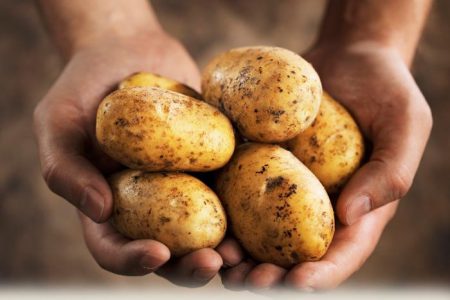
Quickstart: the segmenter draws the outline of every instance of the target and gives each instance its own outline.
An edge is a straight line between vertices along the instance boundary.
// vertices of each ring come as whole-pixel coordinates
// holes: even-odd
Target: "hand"
[[[321,76],[324,88],[353,114],[364,135],[372,145],[369,160],[354,175],[342,191],[337,202],[337,213],[341,222],[345,224],[352,224],[360,217],[368,212],[405,196],[411,185],[419,164],[431,130],[432,120],[430,109],[409,71],[400,53],[393,49],[372,43],[362,43],[346,47],[341,50],[337,47],[312,50],[307,56]]]
[[[288,271],[271,264],[255,265],[251,262],[242,261],[242,257],[236,257],[241,250],[226,243],[217,249],[226,264],[230,264],[229,260],[233,259],[233,268],[224,272],[223,280],[227,284],[240,284],[245,283],[253,287],[266,287],[276,285],[282,282],[295,287],[310,289],[318,289],[335,287],[357,270],[373,251],[384,228],[395,212],[397,205],[395,201],[403,197],[410,187],[430,133],[432,122],[430,109],[410,73],[403,59],[397,51],[374,44],[360,43],[345,47],[334,45],[313,49],[305,56],[314,66],[321,77],[324,89],[345,106],[352,113],[364,134],[373,146],[369,160],[353,176],[341,193],[337,201],[336,210],[340,222],[348,226],[337,226],[335,237],[327,253],[320,261],[300,264]]]
[[[82,212],[81,219],[87,245],[97,262],[105,269],[114,273],[132,275],[142,275],[156,270],[169,260],[170,254],[168,249],[160,242],[148,240],[130,241],[116,232],[109,223],[97,224],[108,220],[112,211],[112,195],[104,176],[119,166],[100,151],[95,141],[95,118],[98,105],[102,98],[115,89],[118,82],[126,76],[138,71],[151,71],[187,84],[198,90],[200,83],[200,76],[196,66],[184,48],[176,41],[162,32],[152,32],[133,36],[116,38],[112,35],[102,39],[96,39],[95,43],[78,49],[71,56],[64,70],[48,93],[37,106],[34,116],[34,128],[38,143],[43,176],[50,189],[70,202]],[[192,279],[193,283],[205,283],[215,275],[222,264],[220,256],[212,249],[204,249],[170,262],[158,270],[159,274],[179,283]]]

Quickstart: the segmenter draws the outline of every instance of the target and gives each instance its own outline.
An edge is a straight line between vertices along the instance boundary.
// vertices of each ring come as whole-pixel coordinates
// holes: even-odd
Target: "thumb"
[[[112,195],[108,184],[99,170],[92,165],[90,161],[83,156],[83,146],[88,140],[88,135],[84,129],[81,114],[75,107],[59,105],[47,110],[44,105],[39,105],[35,112],[34,118],[35,124],[35,133],[38,143],[42,174],[50,190],[67,200],[95,222],[102,222],[107,220],[112,210]]]
[[[342,223],[349,225],[353,224],[361,217],[372,210],[404,197],[411,186],[425,147],[431,128],[431,114],[427,106],[413,107],[406,106],[402,112],[390,112],[393,115],[385,114],[385,118],[380,118],[373,125],[373,152],[369,161],[356,172],[340,194],[337,203],[337,213]]]

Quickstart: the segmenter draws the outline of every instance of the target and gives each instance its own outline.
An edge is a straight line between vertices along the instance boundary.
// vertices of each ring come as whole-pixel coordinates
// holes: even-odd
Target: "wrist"
[[[338,59],[339,57],[360,56],[378,56],[383,55],[396,56],[401,61],[408,65],[409,65],[409,58],[403,53],[401,49],[392,44],[377,40],[368,39],[358,40],[354,41],[336,38],[331,39],[319,39],[307,52],[305,56],[310,62],[317,63],[324,60],[333,59]]]
[[[141,26],[122,28],[112,26],[108,28],[97,28],[95,31],[88,34],[79,33],[73,38],[72,43],[68,43],[66,49],[61,49],[64,58],[68,59],[77,53],[89,49],[100,47],[120,47],[131,44],[137,47],[151,41],[155,42],[156,41],[164,38],[165,39],[169,37],[167,33],[159,26]]]
[[[95,0],[89,1],[89,5],[84,1],[36,0],[38,6],[49,31],[63,57],[67,60],[76,52],[104,40],[106,41],[115,39],[120,40],[129,37],[138,37],[143,33],[163,31],[157,18],[147,0],[133,0],[133,5],[124,0],[111,1]]]
[[[331,43],[335,45],[343,45],[345,48],[355,44],[375,44],[383,48],[401,49],[403,47],[402,42],[401,33],[397,33],[395,30],[389,29],[384,30],[380,29],[364,29],[358,28],[357,23],[350,26],[347,24],[335,24],[332,26],[328,25],[322,29],[316,44],[326,44]]]
[[[386,51],[395,52],[401,53],[400,49],[394,45],[389,43],[377,40],[370,39],[352,40],[348,40],[336,38],[324,40],[320,39],[312,46],[310,51],[318,51],[327,52],[332,51],[336,53],[340,53],[344,52],[349,53],[362,53]]]
[[[431,0],[417,1],[412,2],[407,0],[389,1],[385,1],[369,0],[365,1],[351,0],[335,0],[329,2],[327,10],[323,20],[318,41],[318,45],[331,43],[337,45],[342,45],[343,48],[348,48],[355,44],[371,44],[376,45],[382,49],[391,49],[401,54],[406,64],[409,65],[413,58],[423,24],[427,14]]]

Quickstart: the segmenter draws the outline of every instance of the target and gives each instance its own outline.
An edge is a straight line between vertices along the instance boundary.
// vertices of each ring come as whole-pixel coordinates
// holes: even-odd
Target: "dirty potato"
[[[220,111],[204,102],[178,93],[157,88],[143,87],[133,87],[118,90],[106,97],[101,103],[97,111],[96,130],[97,139],[103,151],[117,161],[130,168],[151,171],[209,171],[222,167],[230,158],[234,150],[235,139],[231,123]]]
[[[119,83],[119,89],[131,87],[156,87],[180,93],[197,99],[201,99],[201,95],[193,89],[186,85],[172,79],[164,77],[160,75],[148,72],[140,72],[132,74]]]
[[[231,119],[243,136],[249,140],[269,143],[285,141],[294,137],[311,125],[317,114],[319,108],[322,92],[322,86],[318,75],[310,64],[297,54],[285,49],[274,47],[247,47],[233,49],[214,58],[206,67],[202,75],[202,93],[205,101],[217,107]]]
[[[217,193],[222,202],[229,217],[230,225],[236,237],[251,256],[259,261],[273,263],[283,267],[288,267],[302,262],[319,260],[325,253],[331,242],[334,232],[334,215],[330,200],[324,188],[316,177],[290,152],[276,145],[248,143],[238,147],[235,154],[229,163],[221,172],[217,181]]]
[[[112,223],[119,232],[131,239],[154,239],[166,245],[170,249],[172,256],[181,256],[198,249],[216,247],[223,238],[226,230],[226,216],[219,200],[213,191],[199,180],[192,176],[180,173],[153,173],[136,170],[125,170],[112,176],[109,180],[113,195],[114,205]]]
[[[328,94],[324,93],[318,115],[310,128],[301,133],[293,139],[286,143],[286,147],[314,173],[324,186],[329,194],[334,194],[338,192],[360,165],[364,152],[364,144],[363,137],[356,123],[348,111]]]

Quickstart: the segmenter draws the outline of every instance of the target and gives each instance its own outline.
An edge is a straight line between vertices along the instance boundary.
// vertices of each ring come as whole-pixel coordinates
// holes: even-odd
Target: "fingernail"
[[[200,281],[204,281],[209,280],[215,276],[217,272],[216,270],[213,270],[209,268],[199,268],[193,271],[193,278],[196,280]]]
[[[85,188],[83,197],[80,202],[80,206],[79,209],[90,218],[95,222],[99,222],[102,218],[104,207],[104,200],[100,193],[93,188],[89,186]]]
[[[352,224],[356,222],[359,218],[371,211],[371,202],[368,196],[362,196],[358,198],[357,198],[352,202],[349,205],[347,209],[346,216],[347,224],[351,225]]]
[[[161,262],[157,259],[156,258],[149,255],[145,255],[141,258],[140,262],[140,266],[144,269],[150,271],[155,271],[161,264]]]

